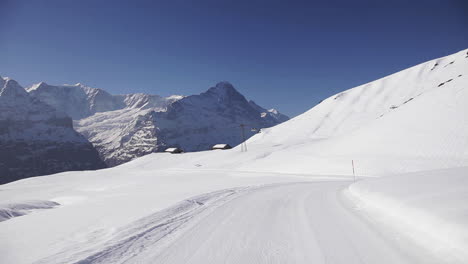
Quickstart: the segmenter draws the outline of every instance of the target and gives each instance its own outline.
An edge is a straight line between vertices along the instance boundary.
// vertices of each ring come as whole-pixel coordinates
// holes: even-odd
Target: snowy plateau
[[[67,172],[21,180],[0,186],[0,263],[296,263],[425,263],[468,263],[468,119],[468,49],[455,54],[429,61],[378,80],[333,95],[303,114],[270,128],[264,129],[247,140],[248,152],[242,151],[240,146],[227,150],[203,151],[178,154],[152,153],[115,167],[93,171]],[[212,99],[237,100],[225,83],[200,96],[179,98],[164,111],[152,111],[148,118],[165,117],[162,127],[169,127],[198,116],[181,117],[170,113],[191,112],[200,116],[211,113],[214,109],[197,108],[198,102]],[[100,117],[101,113],[91,114],[79,111],[78,129],[90,131],[87,120]],[[107,105],[109,118],[129,115],[136,110],[120,109],[117,103]],[[105,106],[94,104],[95,110]]]

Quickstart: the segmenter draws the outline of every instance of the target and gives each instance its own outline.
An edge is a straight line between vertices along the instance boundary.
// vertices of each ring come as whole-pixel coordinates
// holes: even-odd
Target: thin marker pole
[[[245,124],[240,124],[241,132],[241,136],[242,140],[241,145],[241,152],[247,152],[247,145],[245,137],[245,133],[244,128],[245,128]]]
[[[354,164],[354,160],[352,160],[352,164],[353,176],[355,182],[356,180],[356,178]]]

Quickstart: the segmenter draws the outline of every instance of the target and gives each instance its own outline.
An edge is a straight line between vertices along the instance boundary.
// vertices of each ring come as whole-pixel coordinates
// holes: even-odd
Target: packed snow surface
[[[280,125],[264,130],[247,141],[248,151],[242,153],[239,147],[229,150],[178,154],[158,153],[148,155],[117,167],[97,171],[71,172],[23,180],[0,186],[0,199],[4,205],[36,200],[57,202],[60,206],[9,219],[0,223],[0,262],[5,263],[432,263],[468,263],[468,210],[467,206],[468,144],[468,104],[468,55],[466,51],[428,62],[328,98],[306,113]],[[352,174],[352,159],[357,173],[356,183]]]
[[[426,250],[424,254],[433,259],[439,259],[440,263],[465,263],[468,259],[468,202],[468,167],[413,173],[364,181],[351,185],[346,194],[355,201],[359,210],[367,213],[384,226],[385,230],[391,230],[397,233],[401,233]]]

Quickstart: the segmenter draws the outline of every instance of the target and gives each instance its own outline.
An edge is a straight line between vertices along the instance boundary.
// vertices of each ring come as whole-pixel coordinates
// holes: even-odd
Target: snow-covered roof
[[[175,152],[182,151],[182,149],[178,148],[168,148],[164,151],[167,152]]]
[[[230,148],[232,147],[228,144],[217,144],[213,146],[212,149],[223,149]]]

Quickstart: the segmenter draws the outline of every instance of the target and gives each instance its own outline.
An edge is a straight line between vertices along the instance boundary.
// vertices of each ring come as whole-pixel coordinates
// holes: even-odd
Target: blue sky
[[[468,4],[464,0],[388,1],[278,1],[274,0],[226,1],[221,0],[199,1],[153,1],[39,0],[0,0],[0,75],[12,77],[25,86],[42,81],[52,84],[73,83],[79,82],[115,93],[143,92],[163,95],[178,94],[198,94],[222,80],[230,81],[241,93],[265,107],[274,107],[287,114],[293,116],[308,110],[321,100],[335,93],[376,79],[428,60],[443,56],[468,48]]]

